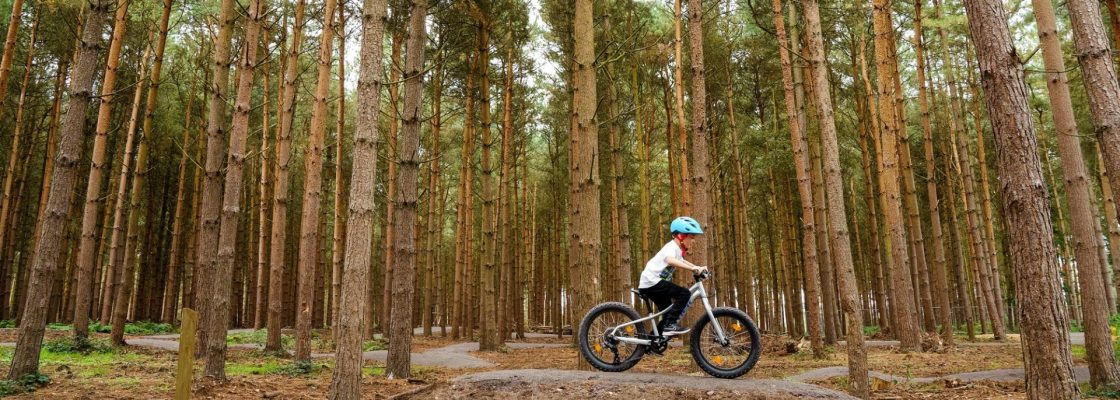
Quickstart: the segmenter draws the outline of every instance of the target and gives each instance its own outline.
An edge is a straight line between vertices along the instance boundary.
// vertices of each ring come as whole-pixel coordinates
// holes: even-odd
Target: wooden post
[[[175,400],[185,400],[190,399],[190,395],[194,360],[193,355],[193,350],[195,343],[195,335],[198,316],[197,311],[185,307],[182,311],[182,320],[178,362],[175,380]]]

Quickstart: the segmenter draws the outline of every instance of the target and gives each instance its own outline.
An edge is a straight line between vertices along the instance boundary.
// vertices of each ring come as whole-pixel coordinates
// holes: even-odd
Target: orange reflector
[[[594,347],[596,352],[601,352],[602,348],[600,344],[595,344]]]
[[[718,364],[722,364],[723,360],[721,356],[715,356],[713,359],[714,362]]]
[[[732,325],[732,329],[737,332],[741,331],[744,328],[738,323],[736,323]]]
[[[626,331],[628,334],[632,334],[634,333],[634,329],[633,325],[630,325],[626,327]]]

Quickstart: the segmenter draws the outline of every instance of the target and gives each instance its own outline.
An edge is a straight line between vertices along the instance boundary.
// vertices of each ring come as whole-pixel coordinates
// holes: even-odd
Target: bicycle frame
[[[710,305],[706,291],[701,281],[698,281],[689,289],[691,294],[689,300],[689,305],[698,298],[700,299],[705,311],[721,342],[728,341],[722,328],[712,313],[712,308]],[[614,335],[619,329],[623,329],[628,326],[634,325],[655,319],[660,316],[673,309],[670,307],[659,312],[651,314],[647,316],[615,327],[608,331],[614,338],[620,342],[638,345],[651,345],[653,340],[628,337],[619,337]],[[652,332],[655,336],[661,336],[657,329],[657,324],[651,322]]]

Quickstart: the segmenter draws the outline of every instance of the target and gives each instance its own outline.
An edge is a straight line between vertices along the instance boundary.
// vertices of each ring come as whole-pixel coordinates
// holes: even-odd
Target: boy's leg
[[[679,320],[684,313],[686,311],[691,294],[688,290],[680,286],[670,283],[671,287],[667,289],[667,294],[671,297],[674,310],[666,314],[666,326],[677,324]]]

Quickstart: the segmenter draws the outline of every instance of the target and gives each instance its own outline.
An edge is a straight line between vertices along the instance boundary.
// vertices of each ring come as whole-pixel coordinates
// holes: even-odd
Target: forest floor
[[[647,356],[629,372],[614,374],[574,371],[578,354],[570,345],[572,337],[536,334],[509,343],[498,352],[478,352],[477,343],[441,337],[437,328],[434,337],[413,337],[413,378],[397,379],[384,375],[384,341],[374,339],[366,343],[363,389],[364,398],[552,398],[565,400],[583,398],[845,398],[847,357],[842,345],[828,347],[824,359],[814,359],[807,349],[788,355],[789,340],[782,336],[764,336],[762,358],[745,378],[730,380],[712,379],[700,371],[678,339],[663,357]],[[981,336],[974,343],[960,339],[957,346],[927,353],[900,353],[893,341],[880,341],[869,347],[869,366],[873,372],[872,387],[875,399],[1026,399],[1022,376],[1022,353],[1017,336],[1000,343]],[[13,398],[139,399],[172,397],[178,335],[171,333],[132,335],[127,348],[113,349],[105,346],[90,354],[71,354],[61,345],[70,334],[64,326],[48,328],[40,368],[52,381],[32,394],[16,394]],[[230,381],[218,383],[195,379],[194,398],[218,399],[275,398],[280,399],[325,398],[329,388],[333,364],[329,331],[317,331],[313,341],[316,355],[311,365],[294,365],[289,358],[259,351],[265,331],[236,330],[226,340],[231,345],[226,369]],[[0,329],[0,374],[6,375],[15,338],[15,329]],[[1084,365],[1084,349],[1075,335],[1073,350],[1076,365]],[[94,333],[95,342],[107,342],[107,334]],[[202,374],[202,362],[195,362],[196,377]],[[1087,378],[1084,366],[1078,368],[1079,379]],[[285,331],[285,346],[290,345],[290,338]]]

